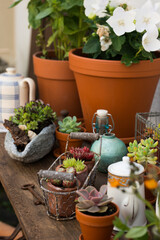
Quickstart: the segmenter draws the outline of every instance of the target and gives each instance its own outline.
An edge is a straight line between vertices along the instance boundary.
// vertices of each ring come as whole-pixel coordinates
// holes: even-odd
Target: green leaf
[[[55,31],[49,38],[47,42],[47,47],[49,47],[55,40],[58,33],[58,31]]]
[[[40,20],[36,20],[36,16],[38,13],[38,11],[37,6],[35,2],[29,2],[28,7],[28,11],[29,13],[28,18],[30,26],[34,29],[37,29],[39,26],[40,28],[41,22]]]
[[[113,46],[116,51],[120,51],[122,47],[122,46],[125,42],[126,39],[125,36],[119,36],[121,37],[116,37],[112,38],[112,42]]]
[[[153,211],[147,209],[146,208],[145,213],[147,219],[150,223],[157,222],[158,224],[159,220],[155,213],[153,213]]]
[[[114,240],[116,240],[123,236],[125,232],[126,231],[121,230],[123,231],[119,231],[114,237]]]
[[[61,4],[62,10],[68,10],[73,7],[76,6],[83,6],[83,0],[66,0],[65,2]]]
[[[128,233],[124,236],[127,238],[133,238],[131,239],[139,238],[143,236],[147,233],[147,227],[145,226],[141,226],[143,227],[134,227],[128,231]]]
[[[113,222],[114,226],[119,229],[124,231],[128,231],[129,229],[127,225],[121,221],[121,219],[117,217],[115,217],[115,220]]]
[[[39,20],[44,18],[50,15],[53,11],[53,10],[50,6],[50,8],[45,9],[39,13],[36,17],[36,20]]]
[[[9,8],[12,8],[19,4],[22,0],[17,0],[17,1],[10,5]]]
[[[84,45],[83,49],[83,53],[93,54],[99,52],[99,53],[101,52],[101,48],[99,40],[99,36],[98,35],[94,35],[96,36],[91,36],[93,37],[89,38],[88,42]]]

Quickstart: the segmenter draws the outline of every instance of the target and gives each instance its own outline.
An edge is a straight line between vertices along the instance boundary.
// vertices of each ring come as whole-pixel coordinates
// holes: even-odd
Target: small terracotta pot
[[[75,212],[75,208],[76,202],[75,204],[75,199],[77,196],[76,192],[75,191],[77,190],[77,186],[76,186],[73,188],[65,188],[63,189],[59,187],[53,185],[52,183],[48,182],[47,183],[47,188],[54,193],[54,192],[59,193],[67,193],[65,194],[55,194],[49,193],[48,195],[49,213],[54,216],[63,217],[65,218],[73,216]],[[80,182],[78,182],[78,183],[80,187]]]
[[[80,226],[84,240],[110,240],[113,228],[113,221],[115,217],[119,215],[119,208],[116,204],[112,203],[111,204],[116,207],[117,211],[113,214],[108,216],[93,216],[87,215],[82,212],[81,212],[76,208],[76,219],[79,221],[80,225]]]
[[[88,172],[89,174],[92,169],[95,163],[95,160],[94,159],[90,161],[85,161],[84,163],[88,168]]]
[[[145,187],[145,196],[146,200],[148,200],[151,204],[155,203],[156,199],[156,197],[152,192],[152,191]],[[158,180],[160,180],[160,168],[157,166],[152,164],[148,164],[147,166],[147,170],[145,171],[150,172],[154,171],[152,172],[154,173],[158,176]],[[147,180],[147,176],[145,174],[144,177],[144,181]]]
[[[68,151],[70,147],[75,147],[73,148],[80,147],[81,147],[82,143],[82,140],[78,139],[70,139],[69,136],[70,135],[66,133],[62,133],[58,131],[59,127],[57,127],[56,130],[56,139],[58,140],[59,144],[59,150],[60,154],[64,152],[65,152],[66,144],[68,137],[69,139],[68,146]],[[81,130],[84,132],[86,132],[86,129],[83,127],[81,127]]]
[[[80,182],[81,183],[80,188],[82,186],[86,179],[88,175],[88,168],[89,167],[85,166],[84,170],[77,172],[76,171],[76,176],[77,178]]]
[[[38,52],[33,55],[33,58],[34,72],[37,78],[38,86],[39,98],[43,100],[46,104],[49,103],[53,109],[57,114],[59,116],[61,110],[66,109],[69,111],[69,115],[72,116],[77,116],[78,118],[82,118],[82,112],[78,93],[76,84],[73,73],[72,72],[69,68],[69,62],[64,60],[59,60],[53,59],[54,55],[54,51],[50,50],[48,55],[51,59],[46,59],[41,58],[39,57],[43,54],[40,52]]]

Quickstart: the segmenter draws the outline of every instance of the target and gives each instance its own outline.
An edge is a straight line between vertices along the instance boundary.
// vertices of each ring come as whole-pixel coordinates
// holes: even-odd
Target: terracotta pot
[[[87,131],[92,131],[92,118],[97,109],[107,109],[113,117],[115,124],[115,133],[118,138],[125,139],[125,144],[128,137],[129,141],[134,137],[135,119],[135,114],[138,112],[149,112],[154,94],[160,75],[160,58],[154,59],[152,63],[150,60],[142,61],[129,67],[127,67],[119,61],[93,59],[91,58],[87,58],[86,55],[82,55],[82,49],[72,49],[69,54],[69,62],[70,68],[74,73],[80,98],[85,124]]]
[[[152,173],[156,175],[157,177],[158,175],[158,180],[160,180],[160,168],[157,166],[152,164],[148,164],[146,172],[147,171],[148,173]],[[155,203],[156,199],[156,197],[152,192],[152,191],[145,187],[145,196],[146,200],[148,200],[151,204]],[[144,181],[147,180],[147,176],[145,174],[144,177]]]
[[[77,172],[76,171],[76,176],[78,180],[79,180],[81,184],[80,187],[82,187],[84,182],[85,182],[86,179],[88,175],[88,168],[89,167],[85,166],[84,170]]]
[[[66,188],[62,189],[62,188],[56,186],[49,182],[47,182],[47,186],[48,190],[52,191],[54,193],[49,193],[48,195],[49,213],[54,216],[63,217],[65,218],[73,216],[75,212],[75,199],[77,196],[76,192],[77,188],[77,186],[76,186],[73,188]],[[59,194],[57,193],[62,193],[64,194]],[[80,187],[80,183],[79,181],[79,185]],[[57,194],[54,194],[56,192]]]
[[[88,173],[91,171],[95,163],[95,160],[90,160],[92,161],[87,161],[83,162],[85,163],[86,166],[87,164],[88,169]]]
[[[34,72],[37,78],[39,94],[39,98],[43,100],[46,104],[49,103],[53,109],[57,114],[59,116],[61,110],[66,109],[69,111],[69,115],[72,116],[76,116],[80,118],[82,117],[82,112],[78,93],[76,84],[73,73],[72,72],[69,68],[69,64],[68,61],[63,61],[48,59],[44,59],[40,58],[42,52],[38,52],[33,55]],[[50,56],[54,56],[54,52],[50,50],[49,55]]]
[[[79,221],[80,225],[80,226],[84,240],[98,240],[96,239],[105,240],[110,240],[113,228],[113,221],[116,215],[117,217],[119,213],[119,208],[116,204],[112,203],[111,204],[116,207],[117,211],[113,214],[109,216],[101,216],[103,217],[97,216],[98,217],[87,215],[81,212],[76,208],[76,219]]]
[[[59,127],[57,127],[56,130],[56,139],[58,140],[59,144],[59,152],[60,154],[64,152],[65,152],[66,144],[67,140],[69,136],[70,135],[66,133],[62,133],[58,131]],[[70,147],[81,147],[82,143],[82,140],[78,139],[70,139],[69,137],[68,147],[68,151]],[[81,130],[84,132],[86,132],[86,129],[83,127],[81,127]]]

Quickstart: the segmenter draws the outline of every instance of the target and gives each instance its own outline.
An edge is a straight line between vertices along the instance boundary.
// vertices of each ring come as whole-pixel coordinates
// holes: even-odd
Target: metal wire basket
[[[143,113],[138,113],[136,114],[135,129],[135,139],[138,141],[140,141],[140,139],[145,139],[150,137],[154,139],[154,140],[158,140],[159,142],[157,147],[158,149],[157,155],[158,159],[158,165],[160,162],[160,129],[158,125],[160,124],[160,112],[147,112]]]
[[[74,178],[76,182],[76,187],[74,188],[69,189],[69,188],[65,189],[57,187],[56,187],[49,182],[46,177],[40,177],[38,173],[38,175],[39,183],[42,190],[43,190],[43,194],[45,201],[45,205],[47,209],[47,212],[48,216],[57,220],[66,220],[73,219],[75,216],[75,208],[76,202],[75,204],[75,199],[77,196],[76,191],[80,188],[80,184],[77,178],[75,176]],[[97,169],[97,165],[99,164],[100,159],[100,155],[95,153],[95,155],[96,161],[94,166],[88,175],[82,187],[83,188],[84,188],[88,185],[93,185],[94,183]],[[65,152],[60,155],[52,164],[48,169],[47,171],[52,172],[50,171],[55,171],[55,170],[57,166],[62,164],[63,162],[63,157],[68,155],[69,153],[70,152]]]

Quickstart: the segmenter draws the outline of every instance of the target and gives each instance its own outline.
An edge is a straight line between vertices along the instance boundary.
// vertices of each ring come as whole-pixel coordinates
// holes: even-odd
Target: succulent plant
[[[83,211],[93,213],[100,212],[98,213],[106,212],[108,208],[107,204],[108,205],[113,199],[114,198],[108,198],[107,193],[106,195],[107,189],[107,185],[103,185],[100,187],[100,191],[98,192],[96,188],[92,186],[89,186],[84,189],[81,189],[77,191],[77,194],[80,196],[77,201],[78,201],[77,205],[76,205],[79,211]]]
[[[83,171],[85,167],[84,161],[82,161],[78,159],[76,162],[75,168],[77,173],[78,172]]]
[[[59,129],[60,132],[64,133],[68,133],[68,134],[72,132],[77,132],[81,131],[81,128],[79,127],[81,124],[81,122],[77,122],[77,120],[76,116],[71,117],[69,116],[65,117],[62,121],[58,121]]]
[[[74,181],[63,180],[63,183],[62,184],[64,188],[73,188],[76,184],[76,179],[72,180]]]
[[[135,139],[133,143],[130,142],[129,145],[128,149],[129,153],[128,152],[127,156],[132,157],[133,161],[137,161],[139,163],[145,163],[156,164],[157,159],[157,155],[156,157],[155,154],[157,151],[157,150],[156,146],[158,145],[158,141],[155,142],[152,138],[149,138],[145,139],[141,139],[139,145]]]
[[[69,150],[71,154],[72,154],[75,159],[80,159],[86,161],[91,161],[93,159],[94,155],[94,153],[90,151],[90,149],[85,146],[82,148],[76,147],[78,148],[71,147],[70,150]]]
[[[45,105],[42,100],[38,100],[34,101],[31,101],[28,103],[23,107],[22,106],[14,110],[15,115],[10,117],[9,120],[18,125],[20,125],[20,127],[25,126],[26,126],[26,131],[31,130],[35,131],[36,129],[40,129],[40,131],[42,130],[43,126],[44,123],[48,125],[54,122],[56,118],[56,114],[49,105]]]
[[[64,160],[63,163],[63,167],[68,171],[67,169],[72,167],[75,168],[76,172],[78,172],[84,170],[85,166],[84,161],[78,160],[80,159],[76,160],[75,158],[68,158]]]
[[[144,146],[149,148],[153,148],[157,147],[158,143],[158,141],[155,142],[150,136],[149,138],[145,139],[141,139],[141,144]]]
[[[68,167],[75,167],[76,163],[76,159],[74,158],[68,158],[64,160],[63,162],[63,166],[66,170]]]
[[[157,158],[158,157],[154,155],[157,151],[157,149],[150,149],[149,147],[145,147],[141,145],[140,145],[137,152],[136,151],[135,157],[138,163],[144,163],[144,162],[152,164],[156,164]]]
[[[134,140],[133,144],[131,141],[129,144],[128,148],[127,148],[129,153],[126,155],[131,158],[132,156],[133,160],[137,160],[135,159],[135,155],[138,150],[138,144],[137,140]]]

